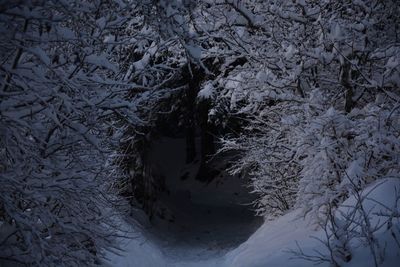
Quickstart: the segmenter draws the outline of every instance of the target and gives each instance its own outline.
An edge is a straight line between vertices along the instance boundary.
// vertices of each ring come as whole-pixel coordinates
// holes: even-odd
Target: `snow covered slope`
[[[317,251],[323,254],[329,252],[318,239],[324,239],[323,231],[300,216],[300,210],[295,210],[273,221],[267,221],[246,241],[237,247],[225,253],[218,253],[214,250],[205,251],[195,247],[184,248],[185,252],[192,250],[194,257],[188,258],[171,257],[171,253],[174,253],[174,247],[167,249],[155,238],[146,239],[144,234],[139,238],[131,240],[125,243],[125,251],[121,256],[110,255],[110,265],[118,267],[132,266],[143,267],[152,266],[157,267],[180,266],[184,267],[199,266],[210,267],[214,266],[239,267],[263,267],[267,266],[300,267],[314,266],[314,263],[297,258],[289,251],[297,249],[296,241],[305,254],[317,255]],[[400,199],[395,200],[396,192],[400,192],[400,179],[387,178],[369,186],[362,194],[366,197],[363,203],[364,208],[370,216],[371,223],[375,225],[384,222],[385,218],[381,215],[387,211],[385,207],[392,208],[400,204]],[[400,248],[385,225],[375,232],[375,237],[385,249],[385,261],[379,266],[390,267],[399,266],[395,263],[400,261]],[[342,265],[348,267],[362,267],[375,266],[369,248],[357,238],[351,242],[353,257],[351,261]],[[340,211],[345,212],[355,204],[355,198],[351,197],[341,206]],[[400,229],[399,218],[393,218],[393,228]],[[328,262],[317,266],[330,266]],[[176,255],[180,255],[179,251],[175,251]],[[177,250],[184,249],[176,247]],[[232,231],[232,235],[237,234]]]

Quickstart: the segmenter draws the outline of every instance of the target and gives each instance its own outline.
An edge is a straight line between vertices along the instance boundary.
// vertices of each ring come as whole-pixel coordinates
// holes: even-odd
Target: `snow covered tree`
[[[116,125],[112,123],[118,118],[126,118],[131,124],[140,123],[135,114],[136,104],[124,100],[126,91],[145,90],[142,86],[125,82],[116,59],[121,45],[128,42],[126,36],[120,37],[117,33],[131,20],[127,15],[132,8],[129,2],[117,1],[19,1],[2,5],[0,12],[0,29],[2,37],[0,44],[1,57],[0,74],[1,79],[0,132],[0,259],[34,265],[80,266],[94,264],[104,255],[104,248],[112,248],[114,232],[109,212],[112,196],[107,193],[109,182],[107,160],[114,143],[107,133],[115,130]]]
[[[94,1],[56,0],[7,2],[0,7],[0,60],[1,94],[0,117],[0,257],[33,265],[54,264],[78,265],[95,263],[112,241],[107,211],[109,206],[109,185],[142,202],[145,210],[151,215],[156,196],[163,184],[149,171],[147,146],[165,133],[185,139],[187,164],[200,160],[197,178],[206,182],[214,176],[206,171],[208,157],[216,151],[236,151],[230,172],[252,176],[252,190],[260,196],[256,204],[259,213],[268,216],[280,215],[295,206],[324,222],[341,202],[373,181],[387,177],[399,178],[400,120],[399,96],[400,74],[399,6],[396,0],[323,1],[227,0],[183,1],[178,0]],[[221,137],[221,144],[216,144],[217,137]],[[118,178],[109,178],[109,172]]]
[[[395,90],[399,84],[399,52],[397,6],[395,1],[380,1],[374,0],[337,2],[333,1],[221,1],[150,1],[139,2],[148,26],[141,28],[154,35],[141,49],[136,48],[138,60],[129,68],[140,71],[129,72],[131,80],[144,85],[151,84],[153,89],[172,89],[181,89],[191,96],[193,106],[206,99],[208,116],[203,123],[223,130],[213,134],[219,136],[229,133],[223,140],[221,151],[234,150],[242,152],[242,158],[231,169],[232,173],[252,173],[255,192],[260,193],[259,212],[265,214],[280,214],[294,206],[296,202],[303,203],[303,191],[311,176],[305,175],[313,156],[308,153],[318,147],[309,148],[310,131],[316,130],[315,125],[322,115],[334,111],[347,120],[352,120],[352,111],[362,110],[370,114],[370,108],[379,113],[383,105],[388,110],[393,110],[390,120],[396,120],[398,95]],[[167,99],[156,101],[142,113],[146,120],[154,122],[163,117],[160,112],[172,112]],[[189,88],[179,88],[186,72],[188,82],[195,80],[200,70],[204,70],[205,75],[199,85],[189,84]],[[329,185],[336,179],[331,174],[330,166],[327,162],[324,169],[327,175],[319,178]],[[391,129],[391,134],[397,139],[397,130]],[[324,137],[328,128],[324,128],[320,132]],[[374,106],[374,100],[384,102]],[[342,142],[339,147],[350,145]],[[324,162],[315,159],[315,164]],[[157,122],[149,128],[155,129]],[[161,77],[152,81],[151,77]],[[186,118],[190,122],[196,118]],[[343,161],[350,160],[343,156]],[[164,49],[168,45],[171,49]]]
[[[372,240],[369,244],[379,264],[379,245],[374,238],[374,226],[366,226],[369,220],[360,203],[354,206],[354,213],[364,214],[364,218],[335,218],[337,206],[350,197],[356,195],[375,180],[389,178],[400,178],[398,153],[400,136],[399,126],[399,77],[400,65],[399,20],[395,13],[400,10],[397,1],[264,1],[260,3],[255,1],[233,2],[239,6],[235,10],[242,15],[244,25],[230,25],[232,35],[241,33],[236,39],[246,63],[233,71],[231,76],[219,80],[221,87],[215,99],[215,105],[210,117],[215,116],[222,104],[227,108],[223,112],[239,118],[245,117],[247,131],[241,131],[242,136],[222,139],[223,150],[241,150],[241,159],[234,164],[230,171],[249,173],[253,178],[254,191],[259,194],[258,211],[268,217],[279,215],[293,207],[302,208],[305,215],[311,215],[315,222],[329,230],[327,243],[335,257],[328,259],[333,264],[351,260],[350,239],[355,237],[350,232],[350,225],[360,223],[365,228],[358,238]]]
[[[389,132],[382,127],[387,119],[396,121],[399,78],[399,60],[398,19],[394,14],[399,6],[393,1],[324,2],[306,1],[263,1],[227,2],[242,20],[243,25],[234,24],[230,26],[234,34],[241,34],[235,39],[242,49],[241,53],[247,62],[243,67],[236,69],[228,79],[221,79],[222,89],[216,101],[229,102],[230,114],[247,114],[250,122],[248,134],[237,139],[225,140],[225,149],[241,149],[245,155],[233,171],[239,171],[246,165],[256,174],[254,179],[257,191],[268,197],[262,204],[267,214],[275,211],[268,206],[275,202],[268,198],[275,194],[283,199],[286,195],[278,184],[287,179],[290,183],[290,192],[298,192],[298,206],[306,205],[318,209],[323,202],[318,202],[320,190],[326,192],[321,184],[315,184],[317,180],[333,186],[333,192],[338,193],[338,186],[344,178],[335,178],[336,173],[334,165],[339,166],[345,172],[351,162],[358,162],[358,156],[353,154],[349,157],[348,149],[354,144],[354,153],[370,154],[367,148],[355,143],[361,139],[362,133],[339,133],[343,127],[350,131],[354,127],[368,132],[372,138],[374,128],[382,135],[384,130],[388,139],[376,146],[380,147],[389,141],[394,149],[398,140],[398,129],[391,126]],[[318,125],[320,134],[332,136],[331,128],[315,118],[338,111],[342,119],[334,119],[336,135],[348,136],[347,142],[335,145],[326,138],[321,139],[327,149],[341,155],[342,161],[337,158],[323,160],[317,156],[325,153],[322,148],[314,152],[316,137],[304,133],[316,130]],[[370,115],[379,117],[377,128],[370,126]],[[363,178],[366,184],[379,177],[367,173]],[[357,117],[357,125],[348,125],[353,119]],[[397,157],[388,156],[388,160],[397,162]],[[308,195],[305,188],[316,188]],[[278,179],[279,172],[284,173],[283,179]],[[289,203],[295,204],[292,193]],[[390,168],[386,168],[389,173],[394,171]],[[303,199],[306,195],[312,199]],[[324,174],[316,172],[320,169]],[[296,181],[300,181],[299,188]]]

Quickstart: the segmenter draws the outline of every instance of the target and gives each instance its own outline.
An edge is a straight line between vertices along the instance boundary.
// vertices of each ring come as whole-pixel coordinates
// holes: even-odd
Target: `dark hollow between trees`
[[[262,218],[256,216],[251,204],[256,196],[250,193],[249,183],[247,179],[228,174],[229,162],[235,159],[234,153],[214,155],[218,149],[218,137],[240,132],[244,120],[227,117],[214,120],[210,118],[211,100],[196,97],[206,81],[214,76],[209,77],[201,67],[193,65],[189,66],[184,65],[180,72],[166,87],[177,88],[183,85],[184,89],[157,103],[157,112],[152,116],[154,123],[152,127],[142,130],[147,134],[139,138],[135,154],[125,162],[136,162],[129,168],[133,174],[131,178],[132,190],[127,196],[134,196],[150,219],[151,225],[151,233],[156,235],[165,247],[181,246],[200,247],[209,250],[219,250],[236,246],[245,241],[262,223]],[[224,62],[215,63],[215,59],[211,59],[203,63],[216,75],[219,73],[218,66]],[[230,63],[225,71],[225,75],[237,66],[243,64],[247,61],[242,58]]]
[[[182,248],[182,253],[179,257],[189,256],[188,248],[197,248],[204,251],[223,251],[237,246],[245,241],[262,223],[262,218],[256,216],[252,204],[256,196],[249,192],[248,182],[245,178],[229,175],[226,170],[228,159],[224,156],[217,156],[201,165],[200,159],[195,157],[192,162],[187,163],[187,150],[185,138],[161,137],[148,146],[147,160],[148,164],[147,170],[151,175],[154,183],[159,183],[157,194],[153,199],[149,232],[159,240],[162,247],[167,250],[178,247]],[[209,168],[201,172],[213,176],[199,178],[200,168]],[[195,142],[200,146],[201,138],[196,138]]]

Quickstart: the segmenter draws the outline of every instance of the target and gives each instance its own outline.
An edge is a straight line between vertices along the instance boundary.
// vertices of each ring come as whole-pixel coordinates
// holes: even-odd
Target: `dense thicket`
[[[263,195],[259,203],[261,212],[267,215],[278,214],[296,205],[315,212],[328,203],[336,205],[349,195],[349,179],[353,180],[360,189],[373,180],[389,176],[398,177],[399,121],[398,105],[399,71],[399,20],[395,13],[399,8],[395,1],[265,1],[261,4],[253,2],[239,5],[252,11],[243,11],[246,27],[239,27],[241,36],[236,38],[243,48],[247,48],[248,54],[242,53],[249,62],[233,76],[223,80],[224,88],[216,99],[229,99],[232,112],[248,114],[251,124],[243,137],[225,141],[225,149],[239,149],[244,151],[243,158],[232,171],[249,170],[253,173],[255,190]]]
[[[1,80],[0,139],[0,258],[32,265],[61,266],[85,265],[95,263],[103,254],[103,248],[111,247],[114,233],[110,219],[110,197],[106,192],[110,180],[107,159],[112,150],[113,142],[108,133],[113,131],[113,122],[118,118],[126,118],[131,123],[140,123],[135,114],[135,104],[124,100],[126,90],[142,90],[142,88],[124,81],[122,65],[124,61],[119,58],[122,44],[129,43],[126,36],[119,36],[118,32],[131,21],[129,14],[133,12],[133,8],[123,2],[103,1],[2,1],[0,12],[0,56],[1,60],[0,73]]]
[[[254,192],[259,194],[257,205],[259,213],[270,218],[282,214],[295,207],[303,209],[304,214],[310,215],[329,232],[325,245],[333,252],[328,260],[334,265],[351,259],[350,239],[357,238],[366,239],[374,256],[382,252],[374,236],[377,226],[371,226],[360,196],[350,216],[343,221],[335,219],[335,210],[344,200],[353,195],[359,196],[360,191],[374,181],[386,178],[399,178],[400,120],[399,112],[400,56],[398,5],[397,1],[364,0],[360,1],[222,1],[156,2],[167,11],[169,19],[181,27],[175,34],[185,40],[173,51],[181,51],[189,55],[190,62],[198,63],[207,73],[196,92],[196,106],[200,107],[203,100],[207,99],[208,124],[211,128],[228,129],[217,134],[221,141],[219,152],[233,151],[240,154],[239,160],[235,159],[230,170],[232,174],[251,175]],[[166,107],[163,112],[179,109],[180,103],[174,102],[170,110]],[[353,224],[361,225],[363,231],[350,231]],[[186,83],[185,93],[195,89]],[[160,118],[159,114],[152,112],[151,117]],[[397,210],[393,209],[390,216],[396,216]],[[191,75],[195,79],[198,72],[194,71]],[[385,220],[382,224],[388,223],[390,229],[392,224]],[[393,235],[398,238],[398,228]],[[182,115],[181,123],[187,123]],[[138,172],[140,177],[143,170],[139,168]],[[375,256],[376,266],[380,260]]]
[[[143,202],[146,210],[151,213],[153,197],[157,192],[143,154],[146,147],[157,135],[168,133],[173,136],[184,133],[190,158],[196,134],[202,139],[203,161],[215,150],[216,139],[220,137],[219,152],[234,151],[241,157],[232,164],[231,172],[251,176],[254,192],[259,194],[258,211],[265,216],[277,216],[296,206],[318,218],[324,218],[344,200],[373,181],[388,177],[400,178],[400,92],[400,7],[397,0],[320,1],[306,0],[289,1],[267,0],[215,0],[191,1],[177,0],[91,1],[55,0],[51,1],[2,1],[0,9],[0,75],[1,79],[0,134],[0,257],[35,265],[59,265],[61,260],[67,265],[93,263],[112,242],[107,211],[110,184],[132,198],[131,192]]]
[[[194,103],[199,110],[203,101],[207,99],[208,124],[220,128],[229,128],[230,135],[224,137],[222,151],[239,149],[244,157],[231,169],[233,173],[244,171],[254,175],[254,190],[261,194],[260,212],[264,214],[278,214],[292,207],[297,203],[309,203],[310,207],[304,208],[316,210],[327,201],[336,204],[348,196],[348,192],[339,184],[346,181],[347,168],[358,164],[365,174],[360,185],[397,172],[398,122],[399,50],[399,18],[395,15],[399,8],[396,1],[317,1],[209,1],[171,2],[155,1],[154,10],[160,8],[167,13],[168,19],[152,20],[153,30],[159,30],[163,38],[174,36],[181,41],[173,46],[175,54],[169,54],[168,60],[176,60],[178,51],[189,56],[187,61],[181,58],[181,62],[198,63],[202,69],[194,68],[188,79],[185,72],[191,72],[190,65],[179,65],[179,71],[167,71],[172,76],[166,88],[175,87],[176,101],[162,101],[156,105],[163,114],[146,111],[146,116],[154,118],[167,117],[164,112],[188,110]],[[153,62],[146,65],[149,71],[159,66],[160,57],[166,55],[155,53]],[[198,99],[183,103],[178,101],[183,96],[193,95]],[[319,199],[317,191],[321,189],[332,194]],[[145,53],[135,64],[141,63],[148,58]],[[199,75],[201,86],[193,86],[192,80],[198,80]],[[176,119],[185,124],[186,113]],[[171,32],[171,28],[179,29]]]

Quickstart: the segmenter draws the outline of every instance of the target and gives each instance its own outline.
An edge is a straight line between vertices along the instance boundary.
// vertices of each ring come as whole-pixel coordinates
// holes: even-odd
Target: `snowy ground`
[[[254,216],[254,213],[249,210],[247,206],[212,206],[204,204],[196,204],[189,201],[189,200],[177,199],[169,200],[177,203],[168,203],[168,207],[172,208],[174,212],[174,221],[170,222],[166,220],[157,219],[150,224],[147,224],[146,229],[138,232],[138,238],[124,240],[123,248],[126,250],[120,256],[109,254],[111,266],[194,266],[222,266],[224,259],[224,255],[247,240],[262,224],[262,219]],[[129,223],[125,223],[126,230],[132,232],[134,231],[133,227],[129,227]],[[175,210],[179,207],[180,210]]]
[[[193,179],[197,166],[186,165],[184,139],[162,138],[152,149],[151,158],[156,170],[165,175],[165,182],[169,192],[159,196],[159,201],[167,209],[164,220],[156,219],[143,230],[134,229],[131,223],[125,223],[126,230],[137,233],[137,238],[128,238],[123,241],[123,252],[119,255],[109,253],[109,265],[113,267],[202,267],[263,267],[267,266],[300,267],[315,266],[311,262],[296,258],[291,251],[297,249],[296,241],[306,254],[327,253],[328,251],[318,239],[324,239],[324,232],[317,226],[310,223],[310,218],[302,218],[300,210],[294,210],[275,220],[264,222],[253,214],[244,203],[250,203],[254,198],[242,184],[246,183],[237,177],[229,177],[224,174],[206,185]],[[395,207],[395,188],[400,192],[400,179],[387,179],[371,185],[364,193],[388,207]],[[390,267],[398,266],[394,263],[400,260],[400,248],[383,226],[375,235],[386,249],[385,261],[379,266]],[[341,266],[356,267],[374,266],[369,249],[355,239],[351,244],[353,260]],[[382,211],[383,206],[367,199],[364,205],[371,217],[373,225],[385,219],[373,214]],[[349,198],[339,210],[344,211],[354,204],[354,198]],[[393,221],[400,230],[399,217]],[[330,263],[326,262],[318,266],[328,267]],[[185,180],[181,178],[185,173],[190,173]]]
[[[300,244],[305,253],[313,253],[317,250],[322,253],[326,252],[323,245],[313,237],[323,237],[322,231],[299,216],[299,210],[295,210],[273,221],[266,222],[246,240],[242,239],[251,232],[251,227],[257,227],[257,221],[253,225],[247,220],[239,220],[247,216],[238,216],[234,218],[228,216],[236,216],[235,211],[222,211],[213,215],[194,218],[192,222],[186,220],[194,226],[203,226],[197,229],[184,229],[179,233],[176,226],[170,228],[169,232],[157,237],[151,230],[135,239],[125,240],[123,246],[125,250],[121,255],[109,254],[109,266],[123,267],[132,266],[142,267],[152,266],[156,267],[183,266],[189,267],[193,266],[252,267],[276,266],[295,267],[313,266],[313,263],[298,259],[294,259],[289,250],[296,249],[296,241]],[[387,179],[377,187],[375,183],[364,191],[370,191],[369,198],[377,200],[389,207],[394,205],[394,197],[396,188],[400,191],[400,181],[396,179]],[[399,266],[395,264],[400,260],[400,250],[388,231],[383,227],[375,236],[386,246],[385,253],[385,260],[381,266],[388,267]],[[360,267],[373,266],[372,258],[367,247],[357,241],[352,243],[353,251],[353,259],[343,266]],[[382,206],[373,201],[365,200],[365,206],[372,215],[382,210]],[[351,198],[343,204],[342,210],[355,200]],[[372,216],[373,223],[380,221],[379,216]],[[330,266],[326,262],[318,266]],[[214,217],[207,225],[207,219]],[[395,222],[399,228],[400,224],[397,219]],[[217,219],[221,219],[220,223],[215,224]],[[209,234],[203,230],[208,228]]]

